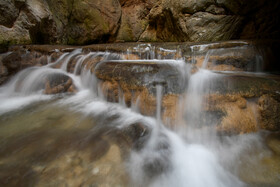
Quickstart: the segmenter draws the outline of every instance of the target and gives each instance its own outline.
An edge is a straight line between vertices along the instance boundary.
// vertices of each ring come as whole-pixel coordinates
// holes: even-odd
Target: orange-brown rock
[[[134,54],[122,54],[121,57],[122,59],[127,60],[140,60],[140,57],[138,55]]]
[[[56,78],[54,79],[48,79],[46,80],[44,93],[47,94],[55,94],[69,92],[69,93],[74,92],[76,92],[75,87],[71,78],[70,77],[61,75],[62,76],[56,76]]]
[[[273,131],[279,131],[280,129],[280,101],[276,99],[269,95],[262,95],[258,100],[259,118],[260,124],[260,128]]]
[[[182,117],[182,114],[179,107],[179,101],[180,95],[172,94],[167,94],[169,95],[165,95],[162,99],[162,120],[166,125],[171,127],[177,124],[179,124],[180,117]]]
[[[217,124],[217,130],[224,133],[246,133],[255,132],[259,129],[258,125],[258,121],[257,104],[254,102],[249,102],[239,95],[238,94],[234,95],[221,95],[213,94],[207,97],[208,103],[205,109],[209,111],[222,111],[224,114],[219,124]]]
[[[256,64],[252,64],[253,62],[255,63],[255,56],[251,55],[253,56],[245,58],[244,56],[228,56],[230,57],[224,56],[210,56],[205,63],[205,58],[207,58],[203,56],[199,56],[195,58],[196,63],[195,66],[201,68],[202,66],[206,66],[204,68],[206,69],[218,71],[243,71],[250,70],[252,71],[257,70],[253,68],[255,67],[256,69]]]

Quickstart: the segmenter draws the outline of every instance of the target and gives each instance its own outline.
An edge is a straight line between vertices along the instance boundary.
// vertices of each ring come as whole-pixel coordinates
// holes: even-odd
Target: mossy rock
[[[107,42],[110,38],[116,34],[117,29],[119,26],[119,22],[121,15],[121,8],[119,2],[116,0],[108,0],[104,1],[96,0],[84,0],[80,1],[73,1],[73,8],[71,12],[71,16],[68,23],[68,27],[67,34],[68,32],[67,41],[68,44],[86,44],[98,42]]]

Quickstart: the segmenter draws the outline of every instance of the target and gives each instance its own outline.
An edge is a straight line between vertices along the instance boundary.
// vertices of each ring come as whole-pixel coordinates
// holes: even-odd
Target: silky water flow
[[[191,50],[193,55],[191,63],[187,64],[185,59],[175,57],[179,50],[166,50],[160,47],[159,51],[174,53],[167,60],[159,53],[157,54],[155,46],[142,44],[127,51],[126,55],[137,52],[142,59],[137,60],[142,63],[164,63],[177,68],[180,75],[180,85],[183,89],[178,105],[177,123],[171,127],[165,124],[162,118],[162,105],[164,94],[168,92],[168,80],[165,80],[164,74],[155,75],[145,82],[153,85],[156,98],[156,110],[154,118],[140,114],[139,105],[140,99],[138,99],[128,107],[120,96],[119,103],[113,103],[106,101],[106,97],[99,86],[99,82],[91,68],[85,68],[87,59],[101,57],[101,62],[105,61],[126,63],[127,60],[121,60],[121,54],[106,52],[93,52],[85,53],[80,49],[61,55],[57,60],[42,67],[33,67],[25,69],[14,76],[12,80],[0,88],[0,115],[2,124],[0,128],[2,140],[1,163],[10,161],[6,156],[8,149],[3,142],[10,141],[12,136],[15,143],[18,138],[25,140],[24,135],[20,135],[19,129],[28,134],[33,128],[35,135],[43,126],[39,118],[46,118],[51,122],[56,115],[48,117],[43,115],[48,115],[48,106],[57,110],[57,115],[63,111],[71,111],[72,115],[80,114],[80,121],[86,119],[93,120],[97,125],[88,128],[86,135],[74,140],[82,143],[95,136],[99,129],[105,128],[110,129],[125,129],[139,123],[143,129],[137,140],[139,144],[128,152],[123,162],[124,172],[128,174],[125,184],[129,186],[143,186],[160,187],[181,186],[200,187],[247,186],[240,176],[239,170],[241,158],[252,149],[265,149],[260,135],[256,133],[245,135],[222,136],[217,134],[208,116],[204,114],[203,107],[206,102],[204,95],[211,92],[215,89],[217,80],[221,80],[227,75],[207,69],[207,58],[209,61],[209,55],[225,53],[225,49],[211,50],[207,53],[203,66],[194,73],[190,73],[194,62],[195,55],[208,46],[203,45],[193,46]],[[45,85],[44,81],[53,76],[67,76],[71,78],[76,88],[76,94],[45,95],[43,90]],[[13,116],[26,115],[26,119],[31,116],[28,112],[35,113],[39,111],[42,112],[35,121],[30,120],[28,124],[23,124],[26,120],[7,127],[11,122],[6,122]],[[67,71],[70,61],[77,61],[73,73]],[[26,145],[13,146],[19,150],[11,150],[13,154],[18,154],[14,151],[22,152]],[[41,156],[39,151],[30,156],[48,158],[47,151]],[[45,123],[47,132],[51,132],[52,124]],[[101,171],[95,167],[88,177]],[[37,164],[35,157],[32,161],[28,161],[28,165]],[[27,143],[40,140],[31,138],[31,141],[22,141]],[[58,116],[59,121],[63,124],[63,117]],[[34,172],[36,167],[25,169]],[[74,146],[78,142],[68,142]],[[263,154],[270,154],[266,149]],[[28,153],[21,159],[28,158]],[[66,124],[65,130],[70,131]],[[62,154],[58,151],[56,157]],[[59,64],[61,68],[54,68]],[[28,180],[27,177],[21,180]],[[4,132],[9,133],[4,136]],[[102,179],[106,181],[106,176]]]

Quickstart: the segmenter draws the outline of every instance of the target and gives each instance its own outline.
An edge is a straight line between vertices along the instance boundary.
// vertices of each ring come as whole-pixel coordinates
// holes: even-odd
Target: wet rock
[[[182,116],[182,110],[181,112],[179,105],[181,104],[179,103],[180,95],[178,94],[166,94],[168,95],[164,95],[162,99],[162,112],[161,110],[162,121],[168,126],[172,128],[179,124],[180,124],[180,116]]]
[[[243,98],[237,95],[229,95],[221,96],[223,95],[217,96],[213,95],[209,98],[211,105],[210,103],[209,110],[212,111],[223,111],[223,116],[222,114],[221,119],[217,125],[216,129],[217,127],[218,132],[222,133],[231,134],[238,134],[249,133],[258,131],[258,123],[259,123],[257,119],[258,116],[257,111],[257,107],[256,103],[253,102],[249,103]]]
[[[165,119],[167,121],[176,116],[176,104],[178,98],[176,94],[172,93],[182,93],[185,85],[180,86],[180,76],[181,76],[176,68],[169,64],[162,63],[162,64],[151,61],[146,62],[136,61],[113,62],[107,61],[98,64],[95,69],[95,74],[97,78],[101,80],[100,85],[101,90],[104,96],[108,101],[113,102],[125,103],[128,106],[134,106],[144,115],[154,116],[156,112],[156,84],[161,84],[163,87],[163,96],[162,113],[164,113]]]
[[[140,57],[138,55],[132,54],[125,54],[121,55],[121,58],[125,60],[140,60]]]
[[[157,140],[154,148],[151,153],[146,155],[144,158],[143,164],[143,168],[145,175],[148,180],[152,180],[153,178],[158,176],[166,172],[170,169],[172,169],[172,164],[171,166],[170,158],[168,155],[172,154],[171,150],[170,149],[169,139],[168,138],[164,133],[160,132]]]
[[[1,65],[1,69],[2,75],[1,73],[1,78],[5,77],[5,81],[3,78],[3,83],[7,80],[12,76],[19,72],[19,71],[29,67],[46,65],[48,60],[46,56],[40,52],[32,51],[31,52],[23,48],[22,49],[16,50],[9,53],[2,55]]]
[[[223,56],[210,56],[207,62],[205,62],[205,57],[197,57],[195,66],[198,67],[202,67],[205,63],[206,65],[205,69],[206,68],[210,70],[221,71],[245,71],[254,72],[262,70],[263,64],[264,66],[263,61],[258,62],[257,57],[257,56],[252,55],[251,57],[241,56],[233,56],[229,57]]]
[[[265,94],[270,94],[274,96],[275,97],[277,97],[280,87],[280,81],[278,76],[271,75],[267,76],[262,76],[248,75],[241,73],[242,74],[235,73],[237,74],[224,74],[220,71],[221,75],[225,75],[216,80],[217,81],[215,85],[211,85],[210,89],[210,93],[213,92],[217,92],[221,94],[238,94],[243,97],[246,98],[250,98],[259,97]]]
[[[21,63],[22,59],[21,54],[20,52],[15,52],[17,53],[12,53],[6,56],[2,61],[3,65],[7,68],[8,72],[10,72],[10,74],[14,74],[20,70],[21,68]]]
[[[272,97],[268,95],[263,95],[258,98],[254,99],[247,100],[239,94],[221,95],[212,94],[207,97],[207,103],[204,107],[204,111],[222,111],[223,114],[217,124],[217,130],[222,133],[232,134],[233,133],[249,133],[258,131],[260,129],[271,131],[279,131],[279,119],[278,115],[279,111],[279,102]]]
[[[82,67],[86,69],[91,71],[93,73],[95,70],[95,68],[98,63],[103,61],[104,59],[105,58],[101,55],[99,55],[97,56],[86,59],[85,58],[82,64]]]
[[[123,62],[119,61],[107,61],[100,63],[96,66],[95,71],[96,76],[101,80],[113,80],[118,82],[120,87],[123,88],[122,85],[127,85],[127,90],[138,90],[136,89],[145,85],[151,93],[155,93],[155,88],[156,84],[162,84],[165,88],[165,92],[176,92],[174,93],[182,92],[184,88],[182,86],[179,80],[182,78],[179,71],[176,67],[172,65],[172,62],[163,63],[159,63],[152,61],[127,61]],[[149,80],[155,80],[152,82]]]
[[[150,137],[150,130],[147,126],[140,123],[135,123],[137,124],[132,124],[125,128],[121,130],[122,132],[122,136],[134,150],[140,151],[145,145]]]
[[[69,93],[74,92],[75,92],[75,87],[71,78],[66,75],[60,74],[53,75],[53,74],[47,78],[45,85],[45,89],[44,93],[47,94],[55,94],[69,92]]]
[[[260,115],[259,116],[260,124],[260,128],[273,131],[279,131],[280,129],[280,115],[279,117],[280,111],[280,102],[276,100],[272,97],[269,95],[264,95],[259,98],[258,103]]]
[[[115,81],[106,81],[103,83],[102,84],[101,88],[104,95],[107,100],[111,102],[118,102],[119,98],[119,86],[117,82]]]

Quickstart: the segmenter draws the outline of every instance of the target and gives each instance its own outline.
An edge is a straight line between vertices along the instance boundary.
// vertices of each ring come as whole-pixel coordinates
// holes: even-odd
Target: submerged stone
[[[52,75],[48,77],[45,83],[45,88],[44,93],[47,94],[55,94],[69,92],[67,93],[75,92],[75,87],[71,78],[65,75],[61,74],[55,74],[57,75]]]

